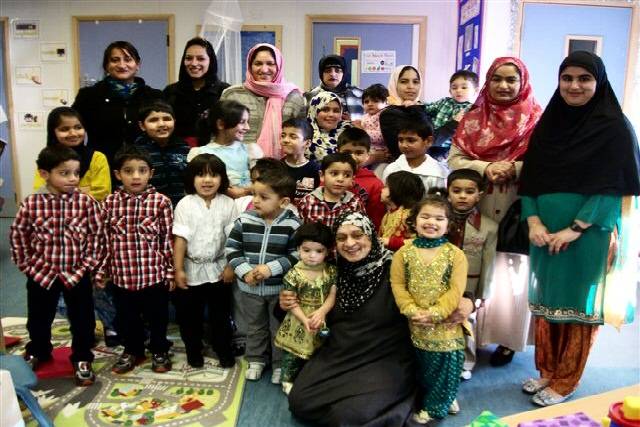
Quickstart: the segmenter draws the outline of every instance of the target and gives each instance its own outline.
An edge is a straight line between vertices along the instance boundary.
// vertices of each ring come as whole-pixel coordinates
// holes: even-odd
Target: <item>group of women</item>
[[[622,284],[611,280],[612,271],[623,268],[619,261],[622,251],[630,248],[623,230],[640,192],[638,144],[612,90],[601,58],[586,52],[574,52],[562,63],[558,74],[559,86],[544,112],[535,100],[526,67],[518,58],[497,58],[489,69],[479,97],[460,122],[448,161],[451,169],[472,168],[484,175],[490,184],[480,205],[482,213],[499,222],[517,198],[522,197],[522,216],[529,223],[530,256],[502,253],[497,256],[492,296],[478,311],[478,322],[483,322],[487,336],[476,337],[481,344],[498,343],[504,357],[509,357],[535,335],[535,361],[541,377],[524,382],[524,390],[536,394],[541,405],[555,404],[567,398],[576,389],[597,329],[606,319],[608,289]],[[349,213],[338,219],[334,227],[338,261],[338,290],[336,306],[328,318],[332,333],[298,376],[289,398],[291,412],[302,419],[330,425],[402,425],[409,419],[415,395],[415,370],[406,320],[400,314],[390,293],[389,279],[390,253],[380,245],[370,219],[360,214]],[[245,83],[231,87],[217,78],[216,57],[209,43],[201,39],[189,40],[183,54],[178,82],[166,87],[164,96],[176,110],[176,133],[194,144],[198,135],[197,122],[218,99],[235,99],[250,108],[250,118],[245,143],[257,143],[267,157],[281,157],[278,141],[283,120],[304,115],[307,108],[301,90],[285,80],[283,56],[274,45],[260,44],[249,50]],[[81,89],[73,106],[82,114],[92,144],[111,159],[121,143],[132,143],[140,133],[136,117],[138,107],[147,100],[163,97],[163,92],[149,87],[137,76],[141,57],[129,42],[113,42],[105,52],[103,63],[106,77],[94,86]],[[422,82],[416,67],[401,89],[390,87],[390,105],[420,105]],[[448,322],[462,322],[473,311],[473,302],[464,298]],[[281,306],[288,310],[297,303],[294,295],[282,293]],[[629,319],[627,306],[617,318],[618,325]],[[534,335],[529,332],[531,311],[536,317]]]

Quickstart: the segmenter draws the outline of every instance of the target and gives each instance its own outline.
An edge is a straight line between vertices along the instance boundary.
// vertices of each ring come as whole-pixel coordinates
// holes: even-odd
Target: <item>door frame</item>
[[[305,84],[305,88],[311,88],[311,73],[313,49],[313,23],[343,23],[366,24],[399,24],[418,25],[418,62],[417,66],[422,76],[425,76],[426,50],[427,16],[404,16],[400,15],[394,16],[364,15],[306,15],[306,39],[304,79]],[[415,50],[415,46],[412,46],[412,50]]]
[[[540,4],[561,5],[584,6],[614,7],[631,9],[631,20],[630,29],[628,37],[628,50],[625,69],[625,80],[623,94],[624,99],[622,107],[624,112],[631,111],[632,96],[634,92],[634,77],[636,73],[640,73],[640,64],[638,64],[638,55],[639,45],[638,38],[632,35],[640,33],[640,7],[638,2],[630,2],[623,0],[609,0],[605,2],[593,0],[519,0],[518,4],[517,17],[513,45],[513,49],[515,57],[520,57],[523,32],[522,32],[524,21],[524,8],[525,4]]]
[[[73,61],[74,76],[73,81],[74,89],[73,93],[77,93],[80,88],[80,62],[79,57],[80,53],[79,44],[79,23],[89,21],[119,21],[146,20],[167,21],[168,36],[167,51],[167,56],[168,84],[175,82],[175,23],[175,16],[172,14],[141,14],[139,15],[90,15],[72,16],[72,45],[74,50]]]
[[[7,100],[7,109],[6,113],[8,120],[10,153],[12,157],[11,161],[14,190],[15,203],[19,206],[19,202],[22,198],[22,194],[21,190],[17,164],[17,148],[14,121],[14,114],[12,88],[12,70],[10,62],[10,21],[8,17],[0,17],[4,27],[4,34],[3,59],[5,66],[4,84],[6,91],[5,95]]]

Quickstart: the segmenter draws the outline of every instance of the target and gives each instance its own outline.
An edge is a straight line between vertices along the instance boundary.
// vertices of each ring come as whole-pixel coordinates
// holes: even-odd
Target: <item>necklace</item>
[[[419,248],[435,248],[440,246],[448,242],[447,238],[443,236],[439,238],[432,238],[418,237],[413,240],[413,245]]]

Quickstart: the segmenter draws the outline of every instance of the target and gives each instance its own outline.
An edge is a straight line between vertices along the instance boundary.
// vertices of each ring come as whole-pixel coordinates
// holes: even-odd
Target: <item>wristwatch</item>
[[[571,230],[575,232],[582,233],[587,230],[585,228],[581,227],[578,223],[574,222],[573,222],[569,228]]]

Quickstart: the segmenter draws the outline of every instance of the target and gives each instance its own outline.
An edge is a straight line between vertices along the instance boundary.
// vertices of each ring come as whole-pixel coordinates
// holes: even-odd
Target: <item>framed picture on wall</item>
[[[68,51],[66,42],[40,42],[40,55],[41,61],[46,62],[67,62],[67,53]]]
[[[42,101],[44,108],[52,108],[56,107],[69,105],[69,91],[65,89],[42,89]]]
[[[44,124],[46,116],[46,113],[42,111],[22,111],[20,112],[16,112],[18,127],[18,129],[23,130],[40,130],[44,129]]]
[[[344,37],[338,36],[334,38],[334,53],[343,57],[344,57],[347,65],[347,70],[344,70],[344,74],[346,75],[346,79],[354,86],[358,86],[360,78],[359,66],[361,41],[360,37]]]
[[[603,55],[602,54],[603,36],[578,35],[565,35],[565,47],[564,52],[566,57],[573,52],[581,50],[590,52],[599,56]]]

